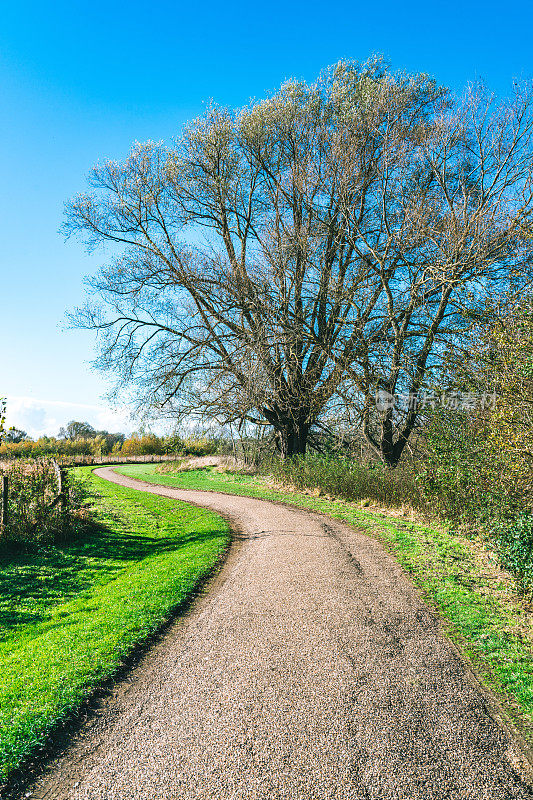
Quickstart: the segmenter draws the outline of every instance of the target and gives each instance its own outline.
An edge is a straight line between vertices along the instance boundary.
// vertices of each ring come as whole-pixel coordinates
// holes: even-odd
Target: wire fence
[[[60,456],[56,458],[57,462],[62,466],[79,466],[102,465],[110,465],[126,463],[157,463],[175,460],[179,457],[175,454],[171,454],[157,455],[150,454],[146,455],[140,455],[118,456],[109,455],[105,456],[90,456],[86,455],[74,456]]]
[[[61,455],[57,454],[47,455],[42,455],[34,458],[52,458],[61,466],[67,467],[99,465],[110,465],[126,463],[157,463],[170,460],[174,460],[180,456],[176,454],[150,454],[119,456],[111,454],[98,456],[94,455]],[[0,458],[0,471],[3,466],[9,465],[18,461],[31,459],[35,457],[29,456],[25,459],[17,455],[4,454]]]

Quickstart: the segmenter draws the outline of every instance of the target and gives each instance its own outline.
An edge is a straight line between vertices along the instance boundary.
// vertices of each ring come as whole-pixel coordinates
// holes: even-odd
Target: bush
[[[494,436],[495,419],[493,414],[473,416],[458,412],[441,411],[432,416],[423,432],[421,452],[416,469],[421,494],[431,505],[437,514],[460,523],[490,526],[496,521],[508,519],[531,509],[531,493],[528,488],[531,481],[531,466],[528,475],[524,474],[522,480],[517,479],[508,449],[495,441]]]
[[[52,460],[40,459],[36,460],[18,460],[3,470],[9,481],[8,508],[8,521],[4,533],[4,539],[8,541],[28,544],[45,542],[54,540],[58,535],[66,533],[82,515],[81,511],[85,497],[84,485],[81,480],[71,475],[67,491],[68,509],[62,514],[61,504],[57,500],[59,491],[57,474]]]
[[[466,524],[476,524],[489,522],[506,515],[520,506],[520,499],[512,494],[503,479],[504,471],[501,454],[487,445],[487,424],[482,420],[462,414],[444,411],[433,415],[423,433],[422,452],[416,466],[416,478],[421,496],[438,516]]]
[[[493,531],[502,565],[515,575],[521,589],[529,595],[533,595],[533,515],[525,513],[520,513],[513,519],[499,524]]]
[[[157,455],[165,453],[165,448],[163,440],[155,434],[149,433],[147,434],[134,434],[129,438],[125,440],[122,446],[121,454],[125,456],[132,455]]]
[[[59,439],[52,437],[44,436],[35,441],[29,439],[25,439],[17,443],[13,442],[6,442],[0,443],[0,461],[2,458],[11,459],[35,459],[47,456],[60,456],[91,455],[92,439],[81,439],[73,440]]]
[[[203,439],[195,439],[191,438],[184,441],[183,446],[183,454],[191,456],[205,456],[214,454],[217,452],[218,448],[217,442],[211,439],[201,438]]]
[[[371,499],[387,505],[396,505],[404,503],[414,503],[419,494],[411,469],[408,465],[393,470],[379,463],[362,464],[347,458],[312,455],[297,457],[282,461],[276,461],[268,469],[276,477],[300,489],[317,489],[327,494],[350,500]]]

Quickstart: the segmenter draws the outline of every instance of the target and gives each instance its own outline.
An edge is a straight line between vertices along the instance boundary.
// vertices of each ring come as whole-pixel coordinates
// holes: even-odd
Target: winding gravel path
[[[240,533],[225,565],[209,591],[183,620],[177,622],[112,694],[100,710],[30,794],[32,798],[80,800],[413,800],[501,800],[533,797],[521,774],[520,755],[505,729],[493,719],[482,694],[399,566],[374,539],[320,516],[255,499],[156,486],[130,479],[103,467],[97,474],[113,482],[208,507],[230,518]]]

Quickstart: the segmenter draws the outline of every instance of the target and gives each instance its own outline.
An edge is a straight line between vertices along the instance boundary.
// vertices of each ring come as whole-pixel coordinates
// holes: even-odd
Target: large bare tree
[[[458,100],[425,75],[395,75],[375,59],[362,66],[344,61],[326,71],[314,84],[287,81],[275,95],[236,112],[213,106],[171,145],[136,144],[126,162],[97,165],[90,176],[92,192],[74,198],[68,206],[65,232],[84,235],[89,245],[107,244],[108,262],[91,284],[92,299],[76,316],[77,323],[100,331],[99,366],[117,373],[119,386],[134,385],[140,403],[183,416],[195,413],[225,422],[251,421],[273,426],[283,456],[305,452],[309,430],[339,403],[351,409],[371,447],[389,465],[397,464],[417,418],[416,399],[437,368],[440,354],[454,341],[487,294],[501,291],[530,271],[531,241],[524,234],[532,209],[532,133],[531,96],[527,87],[518,89],[510,101],[498,102],[481,89],[470,89]],[[410,396],[404,414],[390,404],[375,405],[378,390]]]

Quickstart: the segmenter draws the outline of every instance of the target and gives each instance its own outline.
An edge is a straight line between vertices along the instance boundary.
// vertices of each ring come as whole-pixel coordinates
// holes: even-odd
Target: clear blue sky
[[[58,233],[64,200],[85,187],[85,175],[96,159],[125,157],[133,140],[167,139],[178,134],[184,121],[200,113],[207,98],[236,107],[277,87],[287,76],[311,79],[324,67],[344,57],[364,60],[373,52],[383,53],[395,68],[427,72],[457,90],[469,80],[481,78],[495,91],[506,94],[514,77],[533,77],[533,3],[523,0],[506,3],[449,0],[445,2],[322,2],[226,3],[136,2],[38,2],[31,0],[25,4],[1,2],[0,47],[0,163],[2,190],[0,197],[0,393],[10,396],[10,422],[33,432],[53,432],[69,418],[86,419],[98,426],[131,428],[124,414],[113,414],[102,397],[108,387],[103,377],[89,368],[95,342],[91,333],[63,329],[64,312],[83,300],[83,276],[96,270],[102,256],[88,257],[80,244],[64,242]]]

